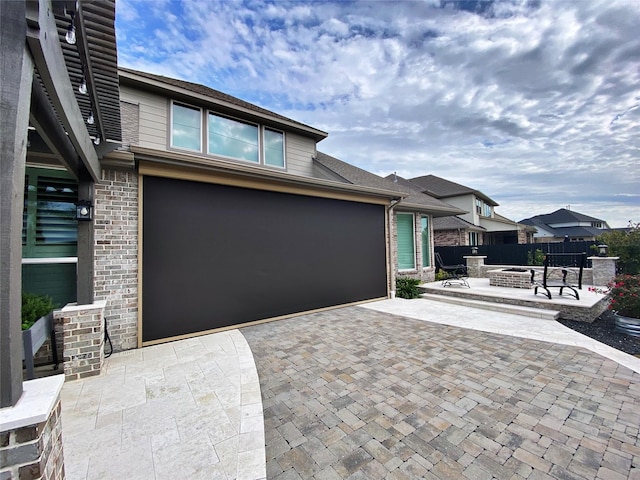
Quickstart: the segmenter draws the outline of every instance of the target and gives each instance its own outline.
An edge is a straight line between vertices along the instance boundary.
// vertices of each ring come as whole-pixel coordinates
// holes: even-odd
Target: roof
[[[461,230],[482,231],[486,231],[485,227],[478,226],[466,221],[459,217],[455,216],[450,216],[448,217],[434,218],[433,223],[433,227],[434,231],[449,230]]]
[[[538,221],[546,225],[563,224],[577,222],[587,222],[591,223],[593,222],[606,224],[607,222],[603,220],[596,218],[574,211],[563,208],[561,208],[549,214],[545,214],[537,215],[521,221],[520,223],[525,223],[529,220],[534,221]]]
[[[333,172],[340,177],[346,182],[367,187],[384,189],[397,191],[402,198],[398,206],[423,211],[427,211],[435,216],[445,216],[459,214],[465,212],[429,195],[424,194],[415,188],[391,181],[321,152],[318,152],[314,162]]]
[[[483,193],[479,191],[445,179],[432,175],[426,175],[409,179],[409,181],[417,186],[422,191],[437,198],[446,198],[472,194],[482,199],[487,203],[493,206],[498,206],[499,204]]]
[[[273,123],[295,129],[311,135],[317,142],[329,136],[326,132],[289,118],[214,89],[200,84],[127,68],[119,67],[120,79],[132,83],[142,84],[153,88],[176,93],[210,103],[230,111],[241,111],[264,120],[269,120]]]
[[[547,231],[557,238],[562,238],[566,236],[573,237],[596,237],[602,234],[605,230],[589,226],[571,225],[560,227],[555,227],[552,225],[586,222],[591,223],[593,222],[607,224],[605,221],[563,208],[549,214],[539,215],[521,220],[519,223],[536,227],[541,230]]]

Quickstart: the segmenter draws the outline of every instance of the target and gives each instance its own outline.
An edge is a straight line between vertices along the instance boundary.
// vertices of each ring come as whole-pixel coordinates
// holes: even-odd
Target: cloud
[[[325,130],[331,135],[318,146],[323,151],[383,176],[395,171],[407,178],[432,173],[480,190],[500,203],[499,213],[517,219],[551,211],[571,203],[593,217],[603,211],[612,217],[600,217],[622,227],[632,218],[639,220],[640,162],[640,54],[640,10],[636,1],[547,2],[543,1],[370,2],[234,1],[144,2],[121,0],[117,4],[119,61],[126,66],[202,83]]]

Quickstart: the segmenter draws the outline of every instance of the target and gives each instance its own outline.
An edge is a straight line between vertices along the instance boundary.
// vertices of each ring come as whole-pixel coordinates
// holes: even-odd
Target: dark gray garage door
[[[144,176],[143,181],[142,310],[143,342],[150,342],[258,320],[386,296],[385,206],[373,204],[148,176]]]

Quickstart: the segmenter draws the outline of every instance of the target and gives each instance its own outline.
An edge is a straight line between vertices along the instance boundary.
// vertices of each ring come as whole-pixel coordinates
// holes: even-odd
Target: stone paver
[[[345,478],[507,479],[640,478],[639,402],[640,375],[613,361],[582,348],[425,322],[359,307],[349,307],[240,329],[252,349],[260,379],[265,422],[267,477],[328,479]]]

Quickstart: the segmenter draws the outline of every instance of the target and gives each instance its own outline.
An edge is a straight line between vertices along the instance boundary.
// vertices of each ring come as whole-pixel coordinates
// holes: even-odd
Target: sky
[[[117,0],[116,23],[119,65],[203,84],[330,133],[317,149],[383,177],[395,172],[405,178],[432,174],[480,191],[500,204],[496,212],[515,221],[565,208],[605,220],[612,227],[625,227],[629,221],[640,222],[640,0],[384,1],[280,1],[226,0],[217,1]]]

